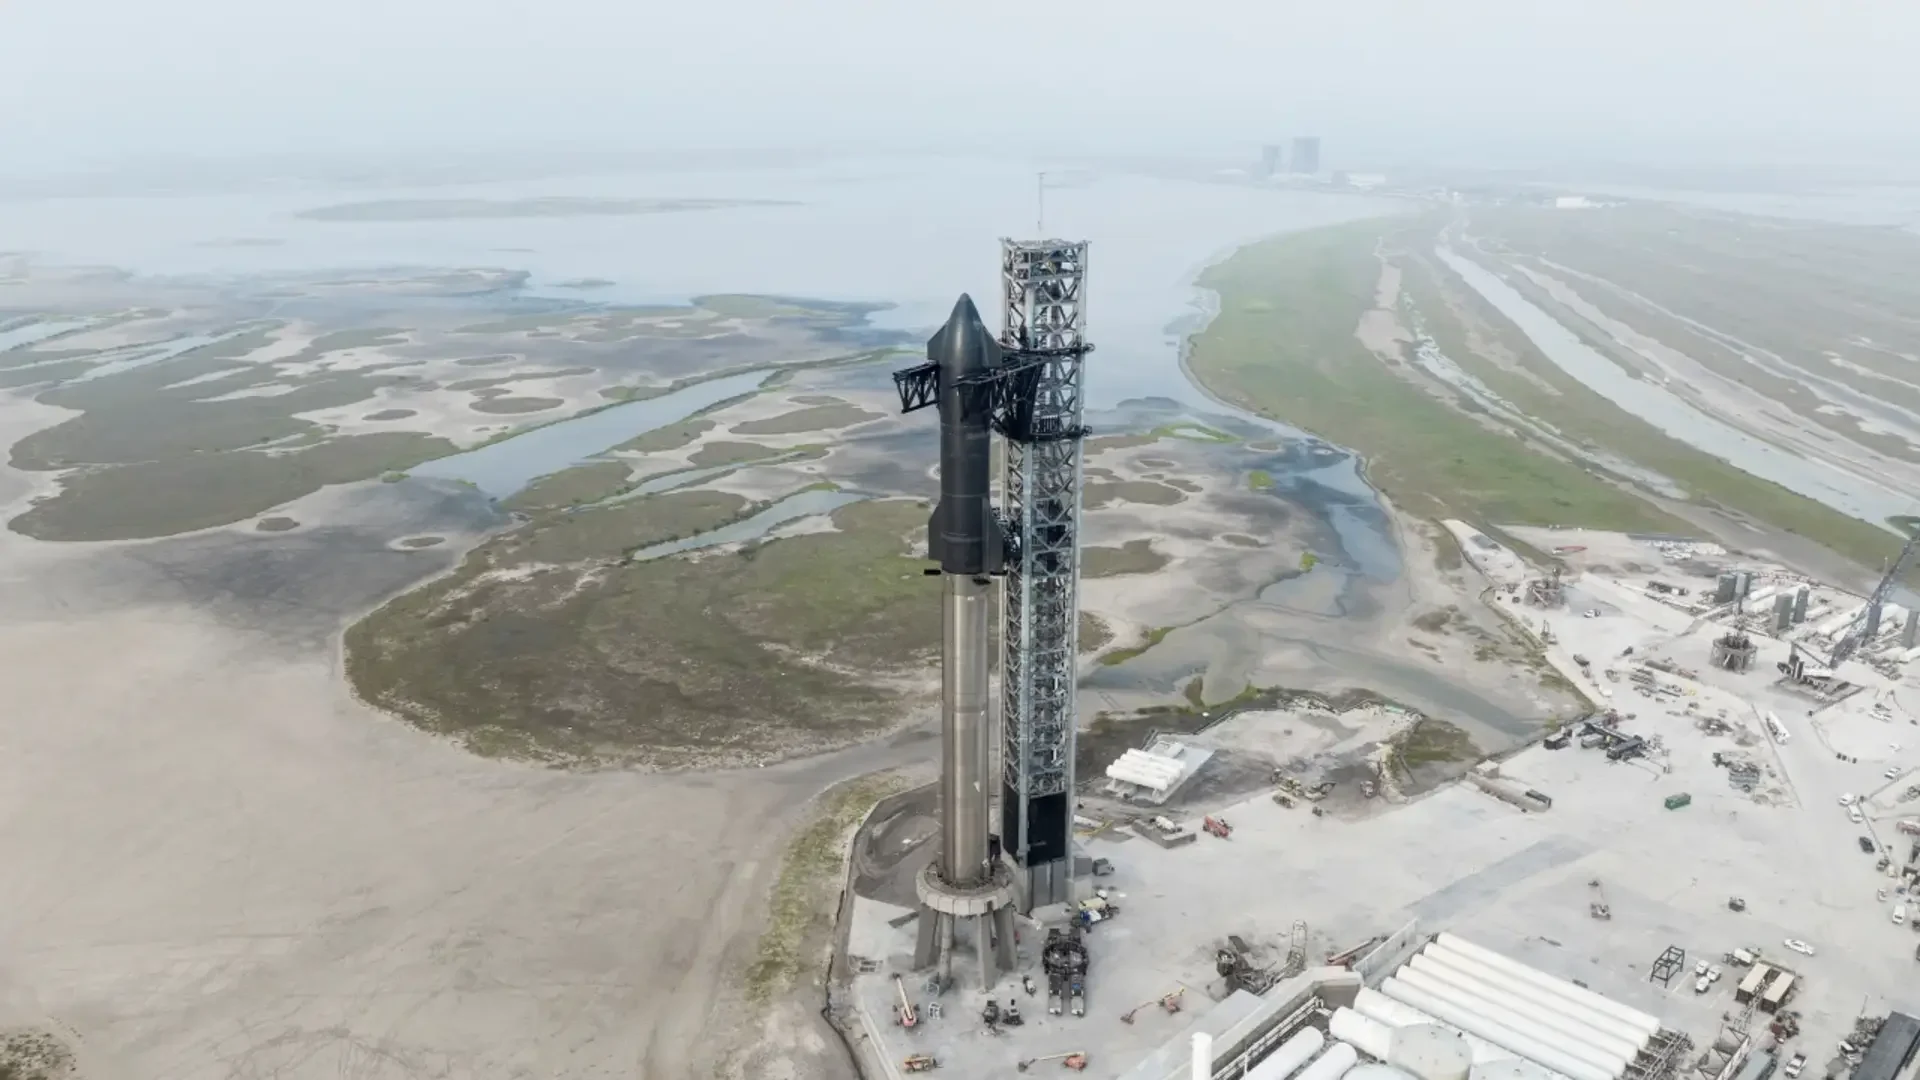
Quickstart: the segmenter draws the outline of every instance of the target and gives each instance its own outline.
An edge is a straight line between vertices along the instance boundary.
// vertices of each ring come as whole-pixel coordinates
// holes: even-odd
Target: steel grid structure
[[[1085,278],[1087,243],[1056,240],[1022,241],[1002,239],[1003,328],[1001,337],[1011,409],[995,419],[1006,443],[1001,497],[1008,542],[1003,591],[1003,763],[1002,840],[1021,873],[1026,908],[1070,900],[1073,864],[1071,845],[1077,699],[1076,676],[1083,425],[1082,377],[1085,355]]]

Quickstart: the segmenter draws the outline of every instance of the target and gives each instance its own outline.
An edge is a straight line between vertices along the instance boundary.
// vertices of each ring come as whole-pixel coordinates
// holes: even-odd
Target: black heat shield
[[[938,405],[941,423],[940,454],[940,498],[928,526],[929,558],[939,563],[944,573],[973,575],[999,573],[1005,566],[1002,536],[990,502],[992,429],[991,397],[965,381],[1000,367],[1002,350],[986,328],[969,296],[962,294],[947,322],[928,342],[928,363],[938,369]]]

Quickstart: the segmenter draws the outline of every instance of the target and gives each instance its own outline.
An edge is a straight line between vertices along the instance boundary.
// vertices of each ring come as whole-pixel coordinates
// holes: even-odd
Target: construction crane
[[[1135,1016],[1141,1010],[1157,1003],[1168,1015],[1180,1012],[1186,987],[1182,986],[1173,991],[1141,1004],[1121,1015],[1122,1023],[1134,1024]]]
[[[1083,1071],[1087,1065],[1087,1053],[1079,1051],[1075,1051],[1042,1056],[1019,1061],[1016,1066],[1018,1071],[1026,1072],[1034,1065],[1044,1061],[1059,1060],[1064,1068],[1076,1071]]]
[[[1920,531],[1916,531],[1907,541],[1894,562],[1860,611],[1837,637],[1827,666],[1836,667],[1847,659],[1862,645],[1866,643],[1866,631],[1870,619],[1877,622],[1877,617],[1898,581],[1909,567],[1920,547]]]
[[[904,1028],[911,1029],[916,1026],[918,1019],[917,1013],[906,992],[903,981],[900,975],[896,974],[894,978],[899,999],[899,1003],[896,1010],[896,1018],[899,1025]]]

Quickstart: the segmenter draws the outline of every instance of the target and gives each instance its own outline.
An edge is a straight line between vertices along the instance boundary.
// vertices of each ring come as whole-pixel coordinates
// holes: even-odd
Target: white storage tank
[[[1372,1063],[1357,1064],[1345,1074],[1344,1080],[1419,1080],[1411,1074],[1388,1065]]]
[[[1388,1062],[1412,1074],[1420,1080],[1467,1080],[1471,1067],[1471,1053],[1462,1034],[1439,1025],[1425,1024],[1394,1029]]]
[[[1573,1002],[1616,1017],[1635,1026],[1649,1036],[1659,1033],[1661,1023],[1653,1016],[1552,976],[1460,938],[1449,932],[1440,934],[1429,947],[1460,953],[1500,970],[1508,971],[1517,977]]]
[[[1594,1046],[1567,1038],[1563,1033],[1478,996],[1465,993],[1433,976],[1429,971],[1403,967],[1396,976],[1402,983],[1469,1013],[1492,1022],[1532,1042],[1557,1048],[1564,1055],[1584,1062],[1612,1077],[1623,1075],[1630,1058],[1605,1052]]]
[[[1554,1080],[1555,1074],[1538,1064],[1520,1059],[1514,1058],[1474,1066],[1469,1075],[1469,1080]]]
[[[1248,1071],[1245,1080],[1286,1080],[1322,1049],[1326,1041],[1325,1036],[1317,1029],[1305,1028],[1288,1039]]]
[[[1597,1049],[1631,1062],[1645,1045],[1648,1039],[1635,1028],[1620,1020],[1554,996],[1542,994],[1536,989],[1460,953],[1424,952],[1414,957],[1408,966],[1427,973],[1448,984]]]
[[[1396,976],[1387,979],[1381,988],[1386,995],[1434,1016],[1438,1020],[1471,1035],[1475,1035],[1562,1074],[1572,1080],[1617,1080],[1616,1074],[1577,1057],[1560,1052],[1552,1046],[1521,1034],[1467,1009],[1406,985]]]
[[[1362,1054],[1378,1060],[1386,1060],[1394,1029],[1349,1008],[1342,1007],[1334,1010],[1329,1021],[1328,1031],[1334,1039],[1353,1045]]]
[[[1362,1014],[1391,1028],[1423,1024],[1440,1024],[1436,1018],[1369,988],[1362,988],[1357,995],[1354,1008]],[[1470,1033],[1463,1033],[1472,1052],[1475,1064],[1513,1058],[1513,1052],[1497,1046]]]
[[[1298,1080],[1340,1080],[1358,1061],[1358,1054],[1352,1045],[1341,1042],[1336,1042],[1319,1057],[1298,1074]]]

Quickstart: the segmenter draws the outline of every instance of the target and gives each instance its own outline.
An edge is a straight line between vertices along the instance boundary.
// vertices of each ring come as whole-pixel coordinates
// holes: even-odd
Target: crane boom
[[[1842,631],[1833,647],[1829,666],[1836,667],[1852,655],[1865,641],[1868,620],[1874,618],[1891,594],[1893,589],[1912,562],[1920,545],[1920,532],[1915,532],[1909,538],[1896,559],[1859,613]]]

